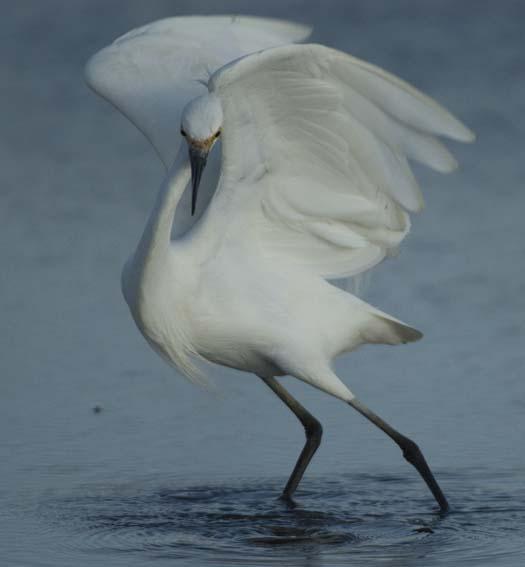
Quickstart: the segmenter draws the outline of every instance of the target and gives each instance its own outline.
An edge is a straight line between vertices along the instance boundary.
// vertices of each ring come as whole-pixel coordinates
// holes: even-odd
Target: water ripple
[[[525,554],[525,501],[522,495],[506,493],[504,483],[493,482],[482,491],[458,476],[447,478],[447,486],[459,504],[450,514],[441,517],[417,480],[373,475],[354,475],[347,477],[308,481],[298,496],[296,505],[292,506],[276,499],[280,485],[274,482],[243,481],[201,485],[158,484],[155,480],[127,485],[81,487],[72,495],[42,501],[38,512],[50,529],[67,531],[67,537],[56,538],[64,555],[83,553],[155,559],[159,561],[189,558],[198,563],[241,565],[282,564],[285,560],[288,565],[320,565],[327,561],[332,565],[367,565],[380,561],[387,565],[419,564],[423,557],[427,565],[447,560],[456,564],[489,565],[493,563],[513,565]]]

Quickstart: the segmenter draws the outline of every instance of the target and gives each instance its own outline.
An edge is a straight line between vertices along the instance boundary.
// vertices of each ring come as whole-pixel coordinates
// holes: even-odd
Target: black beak
[[[191,166],[192,184],[192,198],[191,215],[193,216],[195,212],[198,189],[203,171],[206,164],[208,152],[190,146],[189,149],[190,162]]]

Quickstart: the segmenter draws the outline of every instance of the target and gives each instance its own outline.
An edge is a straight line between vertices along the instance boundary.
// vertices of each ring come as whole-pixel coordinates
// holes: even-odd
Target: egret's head
[[[221,133],[223,117],[222,109],[219,98],[214,93],[207,93],[191,101],[183,110],[181,124],[181,134],[186,140],[188,145],[192,172],[192,216],[195,210],[198,188],[208,154]]]

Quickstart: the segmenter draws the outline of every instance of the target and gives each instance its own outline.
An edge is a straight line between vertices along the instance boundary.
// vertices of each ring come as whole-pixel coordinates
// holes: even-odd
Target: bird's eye
[[[180,133],[183,137],[186,137],[186,133],[184,129],[181,128]]]
[[[214,138],[217,139],[221,134],[221,130],[218,130],[215,135]]]

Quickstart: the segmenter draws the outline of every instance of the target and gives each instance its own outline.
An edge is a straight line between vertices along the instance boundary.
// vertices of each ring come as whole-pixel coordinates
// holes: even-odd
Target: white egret
[[[437,103],[403,81],[377,67],[323,45],[293,44],[309,35],[309,29],[292,23],[245,17],[186,17],[161,20],[128,33],[95,55],[86,66],[87,83],[131,119],[153,144],[168,171],[138,246],[123,270],[122,290],[137,325],[151,347],[190,378],[197,378],[194,357],[256,374],[293,411],[305,428],[306,443],[282,495],[290,500],[321,440],[322,426],[275,378],[288,374],[346,402],[390,436],[426,482],[442,511],[449,505],[418,447],[362,404],[333,371],[332,359],[365,343],[402,344],[420,339],[422,333],[331,284],[329,279],[353,276],[370,269],[397,248],[410,229],[409,213],[422,208],[422,196],[406,159],[411,158],[445,174],[457,167],[454,158],[435,136],[443,136],[465,142],[473,140],[473,133]],[[204,195],[196,194],[208,158]],[[211,149],[220,138],[223,152]]]

